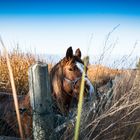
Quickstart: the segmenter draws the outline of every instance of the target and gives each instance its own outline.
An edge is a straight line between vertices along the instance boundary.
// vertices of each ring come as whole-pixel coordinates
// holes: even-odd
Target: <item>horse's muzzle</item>
[[[92,97],[94,93],[94,88],[92,84],[88,78],[89,77],[85,77],[85,89],[87,86],[88,92],[87,90],[88,94],[88,97]]]

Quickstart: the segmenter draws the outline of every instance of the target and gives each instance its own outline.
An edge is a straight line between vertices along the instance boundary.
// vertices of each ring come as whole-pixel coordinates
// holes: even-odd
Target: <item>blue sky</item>
[[[51,14],[49,15],[72,14],[115,14],[134,15],[138,15],[139,17],[140,12],[139,8],[140,4],[140,1],[138,0],[66,0],[41,0],[1,0],[0,3],[0,10],[1,14],[14,15],[12,14],[17,15],[21,14],[24,15],[47,15]]]
[[[136,41],[138,42],[136,47],[133,53],[133,56],[139,56],[140,48],[140,1],[136,0],[96,0],[91,1],[87,0],[76,1],[72,0],[71,1],[57,0],[46,1],[40,0],[0,0],[0,33],[8,49],[13,48],[18,41],[20,47],[24,50],[39,53],[58,54],[62,54],[66,52],[67,47],[71,46],[75,49],[79,47],[82,51],[84,55],[88,54],[93,56],[95,55],[99,55],[102,53],[106,36],[116,25],[121,24],[111,35],[107,43],[107,47],[116,42],[116,46],[113,48],[111,53],[113,56],[124,55],[129,55],[133,49],[133,47]]]

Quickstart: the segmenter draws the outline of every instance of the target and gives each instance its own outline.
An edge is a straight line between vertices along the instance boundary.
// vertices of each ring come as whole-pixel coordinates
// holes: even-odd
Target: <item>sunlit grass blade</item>
[[[17,118],[19,129],[20,135],[22,140],[23,139],[24,139],[23,131],[22,128],[20,115],[19,111],[19,107],[18,102],[16,89],[15,85],[14,78],[11,65],[10,63],[10,59],[9,58],[8,53],[4,44],[2,40],[2,38],[0,38],[0,41],[3,48],[5,57],[6,57],[6,61],[9,73],[10,80],[12,89],[13,96],[15,107]]]
[[[82,77],[80,89],[79,101],[78,104],[77,117],[76,123],[75,130],[74,140],[78,140],[79,136],[80,126],[81,116],[82,110],[83,100],[83,96],[85,84],[84,85],[85,81],[84,82],[85,74],[85,65],[84,67],[84,71],[82,75]]]

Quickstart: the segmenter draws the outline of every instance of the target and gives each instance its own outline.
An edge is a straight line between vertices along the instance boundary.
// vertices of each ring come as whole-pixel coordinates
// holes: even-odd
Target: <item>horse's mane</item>
[[[66,62],[66,58],[64,58],[58,62],[52,69],[50,73],[51,83],[51,92],[53,89],[52,88],[53,80],[55,79],[57,80],[54,80],[58,82],[56,83],[58,88],[60,89],[58,89],[61,94],[62,92],[62,84],[63,76],[63,72],[62,68],[65,62]]]

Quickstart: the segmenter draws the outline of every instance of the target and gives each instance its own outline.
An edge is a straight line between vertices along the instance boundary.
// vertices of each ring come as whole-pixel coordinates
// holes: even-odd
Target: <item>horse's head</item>
[[[77,49],[74,55],[73,52],[72,47],[69,47],[66,52],[66,56],[57,64],[52,68],[51,72],[51,76],[52,92],[56,100],[57,104],[61,111],[61,112],[65,112],[65,110],[69,110],[70,105],[73,98],[77,100],[78,100],[80,91],[80,87],[82,78],[82,73],[83,75],[84,70],[87,71],[87,68],[84,69],[84,63],[81,58],[81,53],[80,49]],[[94,89],[86,74],[85,74],[84,80],[85,78],[85,90],[84,95],[90,98],[92,95],[94,91]]]
[[[84,71],[85,70],[85,72],[87,72],[87,67],[85,67],[85,69],[84,68],[84,63],[81,58],[81,52],[79,48],[76,51],[74,55],[73,52],[72,47],[69,47],[67,50],[66,55],[64,59],[64,61],[62,61],[63,77],[63,88],[66,93],[72,96],[77,98],[78,100],[79,96],[80,88],[82,78],[82,74]],[[88,96],[88,97],[92,96],[92,95],[94,91],[94,89],[86,74],[85,75],[84,79],[85,81],[85,91],[84,95]]]

